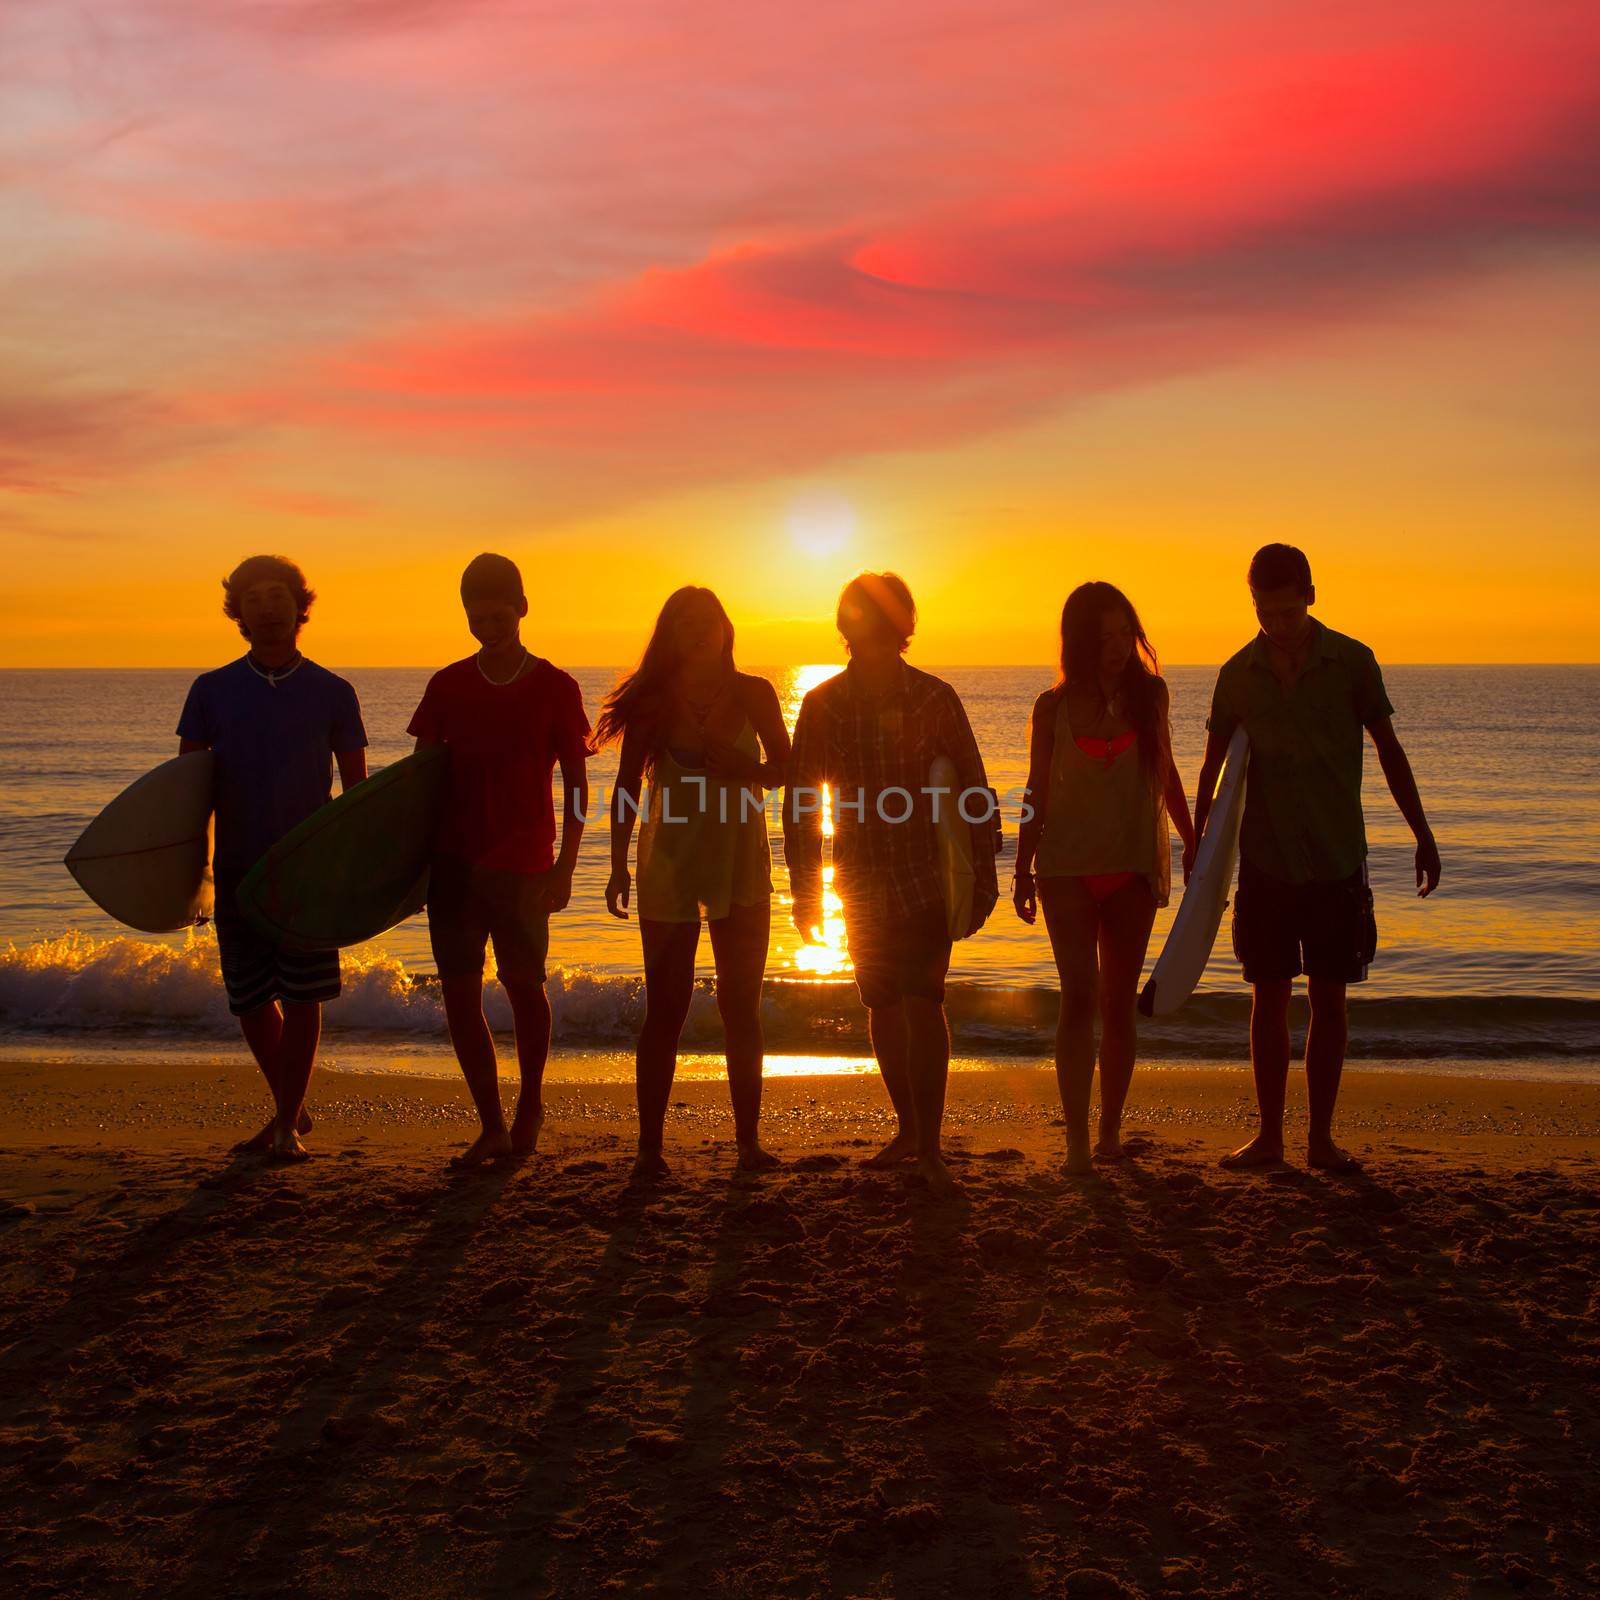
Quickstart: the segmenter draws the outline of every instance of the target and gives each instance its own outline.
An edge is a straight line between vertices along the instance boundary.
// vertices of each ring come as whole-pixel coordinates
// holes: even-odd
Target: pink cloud
[[[70,395],[97,360],[138,369],[159,400],[130,429],[155,455],[206,445],[175,418],[267,441],[286,426],[349,447],[486,457],[576,509],[683,483],[807,467],[859,451],[932,448],[1024,420],[1087,394],[1251,357],[1333,317],[1376,315],[1399,297],[1513,252],[1593,240],[1600,186],[1585,156],[1600,131],[1600,33],[1590,7],[1453,0],[1352,4],[1327,17],[1251,0],[1188,8],[1135,0],[1111,8],[941,0],[864,7],[825,0],[792,14],[720,0],[623,0],[603,12],[421,0],[299,0],[229,9],[189,0],[133,0],[82,49],[44,0],[17,0],[26,21],[15,58],[33,92],[18,158],[40,254],[20,297],[50,394]],[[12,476],[53,481],[96,470],[95,439],[23,433]],[[135,471],[140,452],[117,446],[109,459]]]

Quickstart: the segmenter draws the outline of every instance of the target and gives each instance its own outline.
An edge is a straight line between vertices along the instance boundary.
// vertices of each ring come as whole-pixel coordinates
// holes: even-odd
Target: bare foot
[[[541,1105],[525,1110],[520,1101],[510,1129],[511,1152],[516,1158],[525,1159],[535,1154],[544,1122],[544,1112]]]
[[[1353,1174],[1363,1171],[1363,1165],[1360,1160],[1339,1147],[1330,1140],[1311,1145],[1308,1150],[1308,1165],[1314,1169],[1340,1174]]]
[[[1060,1170],[1064,1176],[1084,1176],[1091,1175],[1093,1171],[1092,1152],[1081,1147],[1069,1147],[1068,1155]]]
[[[913,1158],[915,1154],[915,1136],[911,1131],[902,1129],[878,1152],[861,1163],[865,1168],[879,1170],[891,1168]]]
[[[1259,1135],[1247,1144],[1222,1157],[1219,1164],[1224,1168],[1232,1170],[1249,1170],[1281,1165],[1283,1160],[1283,1149],[1281,1139],[1270,1140],[1264,1135]]]
[[[270,1149],[270,1160],[276,1163],[297,1163],[311,1160],[311,1154],[301,1141],[297,1132],[293,1130],[274,1134]]]
[[[1097,1140],[1092,1152],[1092,1160],[1107,1162],[1121,1161],[1127,1153],[1119,1137],[1115,1134],[1107,1135],[1102,1133]]]
[[[670,1178],[671,1170],[659,1150],[640,1149],[630,1174],[630,1183],[653,1183]]]
[[[779,1158],[763,1149],[756,1140],[740,1144],[737,1164],[738,1170],[748,1172],[769,1170],[782,1164]]]
[[[510,1157],[513,1153],[510,1136],[504,1129],[492,1133],[483,1132],[464,1153],[450,1157],[447,1167],[456,1171],[477,1171],[494,1162]]]
[[[949,1199],[959,1194],[958,1185],[940,1155],[918,1156],[916,1163],[918,1173],[925,1181],[935,1199]]]
[[[232,1153],[268,1152],[272,1149],[275,1120],[269,1120],[257,1134],[234,1144],[231,1148]],[[297,1122],[297,1132],[302,1136],[312,1131],[313,1124],[311,1116],[303,1109]]]

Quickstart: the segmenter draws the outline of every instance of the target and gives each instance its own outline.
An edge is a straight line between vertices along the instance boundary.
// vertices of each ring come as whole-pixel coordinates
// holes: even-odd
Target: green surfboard
[[[446,772],[447,750],[433,745],[404,758],[333,799],[272,846],[243,879],[238,891],[239,907],[260,932],[275,943],[299,950],[328,950],[357,944],[375,937],[421,909],[426,902],[430,861]]]

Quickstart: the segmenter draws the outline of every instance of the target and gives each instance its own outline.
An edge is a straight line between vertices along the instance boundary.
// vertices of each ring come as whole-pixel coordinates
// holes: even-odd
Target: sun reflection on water
[[[846,948],[841,902],[833,887],[834,869],[828,860],[829,846],[834,834],[831,791],[823,791],[822,830],[824,842],[822,943],[799,945],[791,964],[793,970],[811,977],[830,977],[849,973],[852,969]],[[836,663],[810,663],[791,669],[784,697],[784,716],[791,733],[803,698],[809,690],[835,676],[842,668]]]

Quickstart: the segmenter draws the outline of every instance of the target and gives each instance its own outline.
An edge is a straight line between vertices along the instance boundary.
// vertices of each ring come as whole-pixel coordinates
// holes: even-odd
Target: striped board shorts
[[[238,910],[231,893],[218,887],[213,920],[218,942],[221,969],[230,1012],[237,1017],[277,1000],[288,1003],[319,1003],[337,998],[341,991],[339,951],[300,952],[283,948],[266,939]]]

